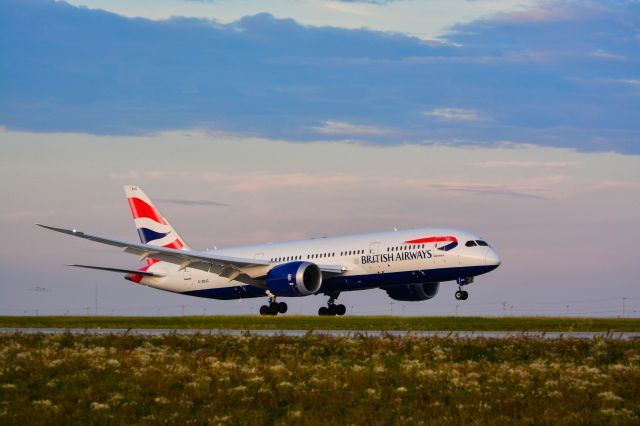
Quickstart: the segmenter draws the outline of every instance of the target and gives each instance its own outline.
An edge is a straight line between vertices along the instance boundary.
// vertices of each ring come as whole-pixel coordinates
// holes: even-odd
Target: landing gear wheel
[[[277,302],[278,312],[281,314],[283,314],[287,312],[288,307],[286,303],[284,302],[279,302],[278,304]]]
[[[468,292],[463,290],[457,290],[455,294],[455,298],[458,300],[467,300],[468,298]]]
[[[274,316],[278,314],[279,310],[279,304],[276,302],[271,302],[268,307],[268,311],[269,315],[273,315]]]
[[[269,306],[263,305],[260,308],[260,315],[264,316],[269,315]]]
[[[339,304],[338,306],[335,302],[340,293],[338,292],[329,292],[324,294],[330,297],[326,307],[321,307],[318,312],[319,316],[324,316],[329,315],[333,316],[338,315],[344,315],[346,312],[346,306]]]

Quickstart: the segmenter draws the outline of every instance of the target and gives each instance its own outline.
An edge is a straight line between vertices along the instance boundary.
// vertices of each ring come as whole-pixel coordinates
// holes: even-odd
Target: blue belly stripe
[[[408,271],[388,273],[351,276],[342,276],[329,278],[324,281],[321,288],[318,292],[319,294],[332,291],[351,291],[371,289],[383,286],[398,285],[417,283],[454,281],[461,277],[477,276],[487,273],[497,268],[495,265],[487,266],[460,267],[433,269],[418,271]],[[231,300],[247,298],[266,297],[265,290],[251,285],[214,288],[188,291],[181,294],[199,297],[223,300]]]

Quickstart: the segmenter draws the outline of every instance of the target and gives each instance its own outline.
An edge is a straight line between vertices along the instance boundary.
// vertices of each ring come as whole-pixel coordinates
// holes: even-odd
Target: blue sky
[[[5,56],[0,84],[0,123],[8,128],[41,131],[64,131],[122,135],[193,127],[299,141],[343,139],[393,145],[405,143],[441,143],[490,146],[505,142],[567,147],[588,151],[613,151],[637,154],[640,125],[636,112],[640,110],[639,2],[620,1],[586,2],[544,2],[539,7],[499,13],[460,24],[451,23],[435,40],[428,41],[402,33],[299,24],[296,20],[258,13],[226,23],[203,18],[172,18],[164,20],[125,17],[114,13],[44,0],[2,1],[0,46]],[[390,6],[366,4],[370,7],[383,8]]]
[[[117,276],[63,267],[68,262],[134,268],[137,260],[118,251],[35,229],[34,222],[76,228],[126,239],[137,238],[120,185],[140,184],[190,244],[198,248],[400,228],[450,225],[484,235],[501,253],[504,265],[472,286],[470,301],[459,308],[460,314],[503,314],[503,301],[518,314],[559,314],[618,315],[623,296],[629,313],[640,315],[637,254],[640,202],[640,66],[639,1],[530,1],[486,0],[362,2],[322,0],[162,1],[74,0],[73,4],[46,0],[0,0],[0,229],[5,241],[0,250],[0,313],[84,313],[98,291],[104,313],[180,313],[183,303],[189,313],[254,313],[262,301],[220,302],[184,297],[132,286]],[[383,291],[341,295],[359,313],[381,313],[393,307]],[[453,284],[430,303],[406,305],[407,314],[454,314]],[[315,313],[323,296],[289,302],[293,312]]]

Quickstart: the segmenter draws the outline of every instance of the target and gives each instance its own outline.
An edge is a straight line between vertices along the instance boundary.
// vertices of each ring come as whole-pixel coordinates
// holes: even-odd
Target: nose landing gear
[[[278,313],[283,314],[287,312],[288,307],[285,302],[276,302],[276,296],[269,292],[267,294],[269,297],[269,305],[262,305],[260,308],[260,315],[270,315],[274,316],[278,314]]]
[[[458,278],[457,282],[459,285],[458,289],[455,293],[455,296],[456,300],[467,300],[468,298],[468,292],[464,290],[463,291],[463,286],[473,283],[474,279],[474,277],[465,277],[463,278]]]
[[[455,296],[456,300],[467,300],[468,296],[468,292],[460,289],[459,290],[455,292]]]
[[[340,292],[338,292],[328,294],[330,298],[327,303],[327,307],[320,307],[317,313],[321,316],[333,316],[337,315],[341,316],[346,314],[346,307],[342,304],[334,304]]]

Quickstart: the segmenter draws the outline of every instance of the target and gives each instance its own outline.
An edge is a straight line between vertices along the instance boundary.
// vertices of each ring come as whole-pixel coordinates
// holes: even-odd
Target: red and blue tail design
[[[190,250],[189,246],[183,240],[169,223],[153,205],[148,196],[138,186],[125,186],[124,188],[137,230],[142,243],[154,246],[184,250]]]

